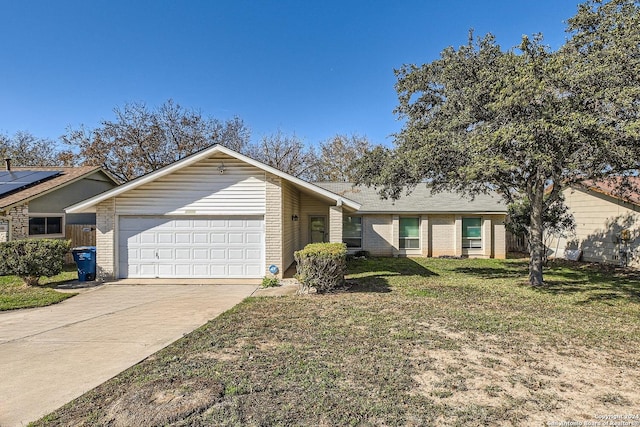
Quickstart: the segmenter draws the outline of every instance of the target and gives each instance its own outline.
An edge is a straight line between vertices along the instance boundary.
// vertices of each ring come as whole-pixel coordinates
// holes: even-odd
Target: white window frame
[[[360,245],[358,246],[350,246],[352,247],[347,246],[348,251],[349,250],[358,250],[363,248],[363,240],[364,232],[363,221],[363,217],[358,215],[353,215],[355,216],[344,216],[343,221],[343,243],[347,244],[346,243],[344,233],[344,222],[347,222],[348,217],[349,218],[359,218],[360,220],[360,235],[359,237],[360,241]],[[357,237],[351,237],[348,239],[357,239]]]
[[[481,250],[483,247],[483,225],[484,221],[481,216],[469,216],[462,218],[462,225],[463,229],[462,236],[462,249],[467,250]],[[464,219],[480,219],[480,237],[474,237],[470,238],[468,237],[464,237]],[[479,242],[479,246],[472,246],[472,242]]]
[[[421,249],[421,231],[420,233],[422,223],[420,217],[412,216],[404,216],[399,218],[398,223],[399,234],[398,235],[398,246],[400,250],[405,251],[413,251]],[[417,237],[402,237],[401,232],[402,228],[400,224],[403,219],[418,219],[418,233]],[[417,241],[418,243],[417,247],[406,247],[406,240],[413,241]],[[405,243],[405,247],[403,247],[403,242]]]
[[[56,238],[65,237],[65,228],[66,226],[65,215],[60,213],[36,213],[32,214],[30,213],[28,217],[29,223],[32,218],[61,218],[61,231],[60,233],[38,234],[31,234],[31,228],[28,224],[28,238]],[[45,232],[47,227],[45,219]]]

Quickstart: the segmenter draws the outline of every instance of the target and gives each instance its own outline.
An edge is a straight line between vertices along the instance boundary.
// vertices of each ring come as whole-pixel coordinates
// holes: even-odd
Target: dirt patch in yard
[[[95,420],[97,424],[110,425],[118,427],[141,426],[163,426],[203,411],[218,402],[223,394],[223,386],[219,383],[204,379],[194,379],[186,381],[174,381],[162,379],[132,386],[121,396],[109,404],[104,409],[105,416]]]
[[[540,344],[519,345],[518,352],[507,352],[503,341],[490,336],[476,337],[472,343],[458,331],[446,331],[441,326],[433,329],[463,344],[456,350],[450,350],[421,348],[414,351],[413,357],[418,365],[429,367],[413,377],[419,387],[414,391],[451,408],[476,407],[495,412],[502,420],[498,424],[515,425],[526,420],[526,425],[543,425],[554,421],[571,420],[593,420],[599,415],[614,414],[628,414],[632,402],[640,402],[640,371],[624,365],[630,354],[619,351],[599,351],[582,347],[563,348],[561,352]],[[436,424],[447,425],[447,418],[440,416]]]

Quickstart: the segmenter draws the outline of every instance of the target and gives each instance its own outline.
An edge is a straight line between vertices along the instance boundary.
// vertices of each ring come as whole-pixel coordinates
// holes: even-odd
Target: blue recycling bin
[[[78,279],[80,282],[91,281],[95,280],[96,276],[96,246],[84,246],[80,247],[72,248],[72,252],[74,260],[77,265],[78,273]]]

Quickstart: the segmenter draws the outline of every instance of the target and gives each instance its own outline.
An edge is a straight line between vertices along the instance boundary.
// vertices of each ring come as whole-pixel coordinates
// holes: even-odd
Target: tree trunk
[[[530,242],[529,282],[533,286],[540,286],[544,284],[543,275],[543,267],[545,251],[543,236],[543,222],[544,184],[536,183],[532,191],[531,204],[530,228],[529,232]]]

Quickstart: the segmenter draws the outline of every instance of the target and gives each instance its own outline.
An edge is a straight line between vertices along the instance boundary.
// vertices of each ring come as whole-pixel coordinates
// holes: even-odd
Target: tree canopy
[[[396,136],[394,149],[377,147],[358,163],[358,180],[363,183],[378,186],[383,197],[399,198],[403,190],[427,181],[434,191],[453,190],[471,196],[482,192],[497,191],[510,203],[530,204],[529,234],[531,251],[529,282],[535,286],[543,283],[543,213],[559,200],[561,191],[566,185],[586,179],[606,179],[612,175],[625,176],[636,173],[640,156],[640,5],[634,0],[591,0],[579,6],[576,16],[568,21],[568,41],[555,52],[544,45],[542,36],[524,37],[517,48],[503,51],[491,34],[478,38],[471,33],[467,44],[456,49],[450,47],[443,50],[439,59],[419,66],[408,63],[396,71],[399,104],[395,111],[406,123]],[[552,191],[545,196],[545,188],[552,184]]]
[[[103,120],[101,126],[92,130],[84,128],[72,129],[63,137],[63,141],[78,151],[79,163],[101,165],[119,179],[126,181],[160,168],[214,144],[221,144],[237,151],[243,151],[249,142],[249,131],[238,117],[225,121],[203,116],[200,112],[182,107],[170,100],[155,109],[150,109],[143,103],[133,103],[114,109],[116,120]]]
[[[362,157],[365,153],[371,149],[371,144],[367,138],[359,135],[353,134],[349,136],[341,134],[336,135],[320,144],[316,162],[316,171],[314,180],[318,181],[335,182],[353,182],[355,178],[353,164]]]
[[[0,159],[11,159],[12,164],[16,166],[72,166],[74,159],[73,154],[68,151],[63,151],[58,148],[56,142],[52,140],[44,138],[39,138],[26,131],[20,131],[11,136],[0,134]]]

